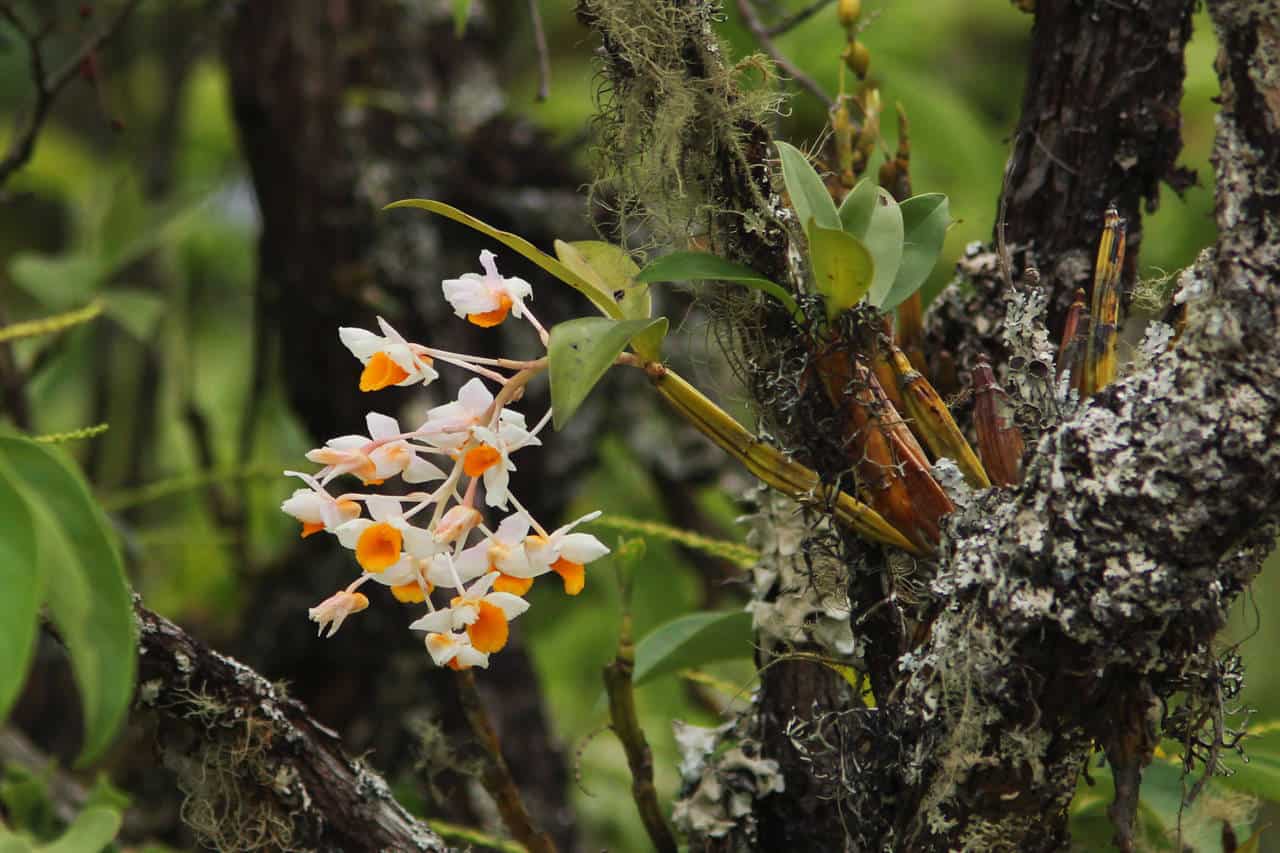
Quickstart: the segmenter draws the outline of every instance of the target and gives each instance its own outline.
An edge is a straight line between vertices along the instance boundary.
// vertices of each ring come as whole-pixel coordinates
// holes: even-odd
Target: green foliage
[[[780,155],[784,181],[792,206],[796,213],[799,221],[807,230],[811,221],[823,228],[840,230],[841,224],[839,215],[834,203],[824,184],[803,153],[786,142],[778,141],[776,145]]]
[[[637,644],[633,682],[638,686],[664,675],[722,660],[750,657],[753,651],[752,616],[744,611],[689,613],[664,624],[653,630]]]
[[[564,322],[551,328],[548,347],[549,372],[554,424],[558,430],[566,423],[633,338],[650,329],[658,330],[659,341],[668,328],[666,318],[617,321],[605,318],[587,317]]]
[[[883,310],[887,310],[886,300],[895,281],[903,253],[904,231],[902,215],[897,203],[886,190],[878,189],[876,202],[873,206],[869,224],[864,234],[854,234],[865,244],[875,261],[875,276],[868,296],[870,303]]]
[[[642,282],[683,281],[711,280],[732,282],[767,293],[782,304],[795,316],[799,317],[799,309],[793,297],[783,287],[744,265],[733,262],[710,253],[693,251],[677,251],[657,258],[637,274],[636,280]]]
[[[79,473],[56,452],[29,439],[0,436],[0,487],[10,504],[24,503],[34,545],[32,558],[18,565],[37,579],[12,571],[0,573],[0,600],[6,601],[5,623],[28,619],[26,630],[31,632],[37,611],[29,605],[34,591],[42,587],[52,620],[67,647],[84,710],[85,734],[80,763],[89,763],[103,752],[122,724],[131,700],[136,666],[136,641],[131,598],[119,555],[102,512],[91,497]],[[25,646],[29,658],[30,633],[12,639],[20,653]],[[7,681],[0,685],[4,695],[12,697],[14,686]],[[4,540],[22,543],[22,537],[9,530]],[[10,605],[8,601],[21,599],[22,605]],[[6,624],[6,630],[23,631]]]
[[[96,853],[108,845],[118,832],[122,821],[122,812],[130,802],[102,776],[87,796],[79,814],[65,827],[57,818],[48,778],[16,764],[7,764],[0,779],[0,804],[8,818],[8,827],[0,820],[0,851],[22,851],[26,853]]]
[[[867,246],[857,238],[841,230],[822,227],[810,220],[808,232],[810,256],[816,288],[825,298],[828,319],[832,320],[859,302],[872,287],[877,275],[877,266]]]
[[[885,311],[894,309],[923,285],[937,264],[951,221],[947,196],[937,193],[916,195],[899,204],[904,232],[904,241],[901,263],[892,286],[881,306]]]
[[[472,0],[453,0],[452,7],[455,37],[461,38],[465,34],[466,26],[471,10]]]
[[[639,268],[623,248],[603,241],[581,241],[570,243],[556,241],[555,247],[558,258],[574,272],[596,285],[601,292],[609,293],[618,306],[623,319],[649,319],[652,315],[652,300],[648,285],[638,279]],[[642,358],[651,361],[659,359],[665,329],[655,326],[636,335],[632,341],[633,347]]]
[[[778,142],[784,181],[795,212],[805,227],[815,288],[826,300],[828,320],[833,320],[865,297],[881,311],[890,311],[922,287],[936,263],[950,222],[947,198],[938,193],[919,196],[898,204],[889,193],[867,178],[853,188],[837,210],[820,177],[800,152],[786,143]]]
[[[0,659],[6,663],[0,669],[0,720],[5,719],[17,698],[33,653],[38,624],[38,614],[43,591],[43,574],[36,570],[38,557],[32,515],[17,485],[4,467],[0,467]]]

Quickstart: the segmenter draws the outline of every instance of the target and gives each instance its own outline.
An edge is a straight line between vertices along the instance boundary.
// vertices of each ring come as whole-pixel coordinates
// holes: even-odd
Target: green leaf
[[[453,0],[453,18],[455,37],[460,38],[465,34],[466,26],[471,11],[472,0]]]
[[[557,256],[566,266],[605,293],[619,307],[622,319],[647,319],[652,316],[652,301],[647,284],[635,280],[640,268],[623,248],[603,241],[580,241],[569,243],[557,240],[555,246]],[[632,342],[636,352],[648,361],[657,360],[660,356],[660,345],[666,333],[654,328],[638,335]]]
[[[792,205],[802,225],[814,219],[821,228],[840,229],[840,219],[835,205],[822,180],[801,151],[787,143],[778,141],[776,145],[779,151],[783,174],[784,183]]]
[[[36,848],[41,853],[98,853],[112,841],[119,831],[122,821],[122,812],[105,806],[94,806],[85,809],[78,815],[60,838],[55,842]]]
[[[868,179],[863,179],[846,196],[838,211],[842,229],[860,239],[866,235],[879,195],[879,188],[875,181]]]
[[[605,318],[586,317],[561,323],[551,328],[548,345],[549,375],[555,429],[561,429],[601,378],[635,336],[647,329],[657,328],[665,335],[667,324],[666,318],[617,321]]]
[[[880,307],[886,311],[892,310],[914,293],[925,283],[937,262],[951,221],[947,196],[937,193],[914,196],[899,204],[904,230],[904,242],[901,263],[892,286]]]
[[[85,728],[80,764],[89,763],[101,754],[122,724],[132,698],[136,668],[136,640],[131,598],[120,557],[108,530],[108,523],[80,476],[58,451],[23,438],[0,437],[0,461],[12,474],[31,511],[40,571],[43,575],[50,615],[67,646],[81,697]]]
[[[636,281],[644,282],[711,280],[734,282],[766,293],[779,301],[799,320],[801,315],[794,299],[783,287],[744,265],[733,262],[710,253],[694,251],[676,251],[663,256],[650,263],[636,275]]]
[[[602,241],[575,241],[568,244],[557,240],[556,249],[561,261],[585,278],[591,278],[587,271],[597,277],[601,288],[608,292],[621,309],[623,319],[647,319],[652,316],[652,302],[648,287],[637,279],[640,269],[628,252],[620,246]],[[570,247],[576,263],[571,263],[568,257],[560,254],[562,247]]]
[[[81,305],[89,300],[108,271],[97,257],[82,253],[54,257],[35,253],[23,253],[15,256],[9,265],[9,274],[12,282],[44,306],[53,310],[68,310]]]
[[[663,675],[721,660],[751,657],[754,651],[752,643],[752,615],[742,611],[716,611],[687,614],[661,625],[643,638],[636,647],[636,661],[633,682],[637,686]]]
[[[5,720],[20,692],[31,658],[37,633],[43,579],[38,569],[38,555],[30,511],[20,490],[8,468],[0,464],[0,660],[5,662],[0,668],[0,723]]]
[[[1265,735],[1247,737],[1244,744],[1247,762],[1229,757],[1225,760],[1234,772],[1229,776],[1219,777],[1215,781],[1232,788],[1272,802],[1280,802],[1280,732],[1272,732]],[[1260,723],[1250,727],[1258,730],[1268,724]]]
[[[137,341],[144,344],[151,341],[158,323],[166,308],[164,300],[155,294],[136,289],[109,289],[104,295],[104,313],[117,323]]]
[[[868,298],[873,305],[884,310],[884,303],[894,283],[903,256],[904,230],[903,216],[897,203],[887,191],[878,189],[878,198],[865,234],[860,238],[873,257],[875,262],[875,275]]]
[[[583,278],[559,260],[543,252],[518,235],[498,229],[458,209],[444,203],[427,199],[404,199],[388,205],[383,210],[406,208],[422,209],[441,215],[472,228],[500,242],[519,253],[544,270],[587,296],[605,316],[622,320],[622,313],[609,292]]]
[[[841,230],[824,228],[811,222],[809,229],[810,254],[816,288],[825,298],[829,321],[857,303],[871,289],[876,273],[876,263],[867,248],[855,237]]]

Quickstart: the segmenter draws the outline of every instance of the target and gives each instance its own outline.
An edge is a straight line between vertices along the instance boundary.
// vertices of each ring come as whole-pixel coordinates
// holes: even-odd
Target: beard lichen
[[[591,208],[603,210],[609,231],[637,249],[665,245],[685,248],[689,240],[703,235],[716,245],[715,220],[726,214],[750,215],[718,195],[728,162],[745,174],[748,160],[743,150],[748,130],[780,103],[772,87],[773,67],[759,55],[729,65],[712,25],[721,17],[717,5],[705,3],[674,4],[645,0],[579,0],[578,18],[601,34],[606,58],[595,121],[597,177],[588,190]],[[768,207],[761,196],[755,209]]]

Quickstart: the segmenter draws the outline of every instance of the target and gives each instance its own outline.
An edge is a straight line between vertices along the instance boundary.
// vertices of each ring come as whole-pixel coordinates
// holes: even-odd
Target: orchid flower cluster
[[[345,588],[309,610],[309,617],[332,637],[348,617],[369,607],[368,597],[359,590],[371,581],[386,586],[397,601],[427,608],[409,627],[425,633],[425,646],[436,664],[457,669],[487,667],[489,655],[502,649],[508,640],[510,621],[529,609],[525,596],[539,575],[558,573],[566,593],[576,595],[584,588],[586,564],[610,552],[597,538],[573,528],[600,515],[594,512],[549,533],[508,489],[513,453],[541,443],[538,436],[550,420],[550,409],[531,430],[522,414],[507,405],[519,400],[528,381],[546,368],[547,360],[490,359],[444,351],[409,342],[379,317],[380,334],[357,328],[340,328],[340,339],[362,364],[359,388],[369,393],[393,386],[427,385],[438,379],[436,364],[448,364],[477,374],[462,386],[455,401],[431,408],[419,427],[404,432],[394,417],[372,412],[367,417],[368,435],[340,436],[307,453],[307,459],[324,467],[314,473],[284,472],[304,482],[281,507],[302,523],[302,537],[325,531],[353,552],[361,574]],[[459,316],[480,327],[494,327],[511,317],[530,322],[546,347],[549,335],[524,302],[532,296],[528,282],[499,274],[491,251],[480,254],[484,275],[471,273],[443,282],[444,296]],[[391,495],[364,491],[333,494],[330,486],[345,476],[371,488],[398,476],[406,485],[437,484],[433,490]],[[494,527],[487,526],[477,498],[482,490],[484,506],[509,513]],[[445,605],[434,601],[436,589],[452,590]]]

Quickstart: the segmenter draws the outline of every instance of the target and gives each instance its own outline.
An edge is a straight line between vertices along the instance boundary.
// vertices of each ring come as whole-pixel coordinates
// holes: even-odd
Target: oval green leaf
[[[914,196],[899,204],[904,230],[904,240],[902,258],[894,283],[880,306],[885,311],[892,310],[912,295],[925,283],[936,264],[942,250],[947,230],[951,223],[948,197],[942,194],[933,193]]]
[[[649,319],[652,315],[652,303],[648,285],[635,280],[640,268],[622,247],[602,241],[579,241],[568,243],[558,240],[554,243],[558,258],[569,268],[607,293],[619,308],[623,319]],[[655,327],[638,334],[631,343],[638,355],[648,360],[658,360],[665,332]]]
[[[636,277],[636,281],[647,282],[713,280],[732,282],[766,293],[779,301],[797,318],[801,317],[796,301],[785,288],[744,265],[733,262],[710,253],[693,251],[677,251],[663,256],[648,264]]]
[[[31,512],[40,571],[43,576],[50,616],[66,644],[81,697],[85,729],[80,765],[89,763],[103,752],[123,722],[133,696],[137,648],[132,599],[118,552],[101,509],[94,502],[80,474],[57,451],[24,438],[0,437],[0,461],[11,473]]]
[[[31,513],[19,487],[7,467],[0,463],[0,661],[5,662],[0,668],[0,724],[5,720],[19,694],[29,667],[37,633],[42,586]]]
[[[824,228],[810,222],[810,255],[816,289],[825,299],[828,319],[833,320],[858,302],[871,289],[876,273],[876,262],[866,246],[855,237],[841,230]]]
[[[553,422],[556,429],[561,429],[634,337],[650,329],[656,329],[660,338],[666,334],[668,320],[664,318],[617,321],[605,318],[587,317],[560,323],[550,330],[548,348],[550,391],[552,400]]]
[[[898,204],[886,190],[878,188],[877,198],[868,227],[862,241],[873,256],[876,269],[868,298],[871,304],[883,310],[885,301],[896,279],[903,255],[904,233],[903,217]]]
[[[792,205],[802,226],[812,219],[822,228],[840,229],[840,219],[835,205],[822,180],[802,152],[787,143],[778,141],[776,145],[780,156],[784,183]]]
[[[557,257],[575,272],[594,282],[611,295],[621,310],[623,319],[646,319],[652,316],[652,302],[647,285],[636,280],[640,269],[628,252],[620,246],[603,241],[576,241],[568,243],[556,240]],[[567,247],[569,252],[561,253]]]
[[[427,199],[404,199],[388,205],[383,209],[413,208],[425,210],[441,215],[472,228],[508,246],[547,272],[584,294],[605,316],[621,319],[622,313],[608,292],[580,276],[559,260],[541,251],[522,237],[496,228],[458,209],[444,203]]]
[[[879,194],[876,182],[870,179],[863,179],[846,195],[838,211],[842,229],[860,239],[865,238]]]
[[[741,611],[716,611],[687,614],[670,621],[654,629],[637,644],[633,682],[637,686],[663,675],[721,660],[748,658],[754,654],[751,614]]]
[[[39,853],[99,853],[115,838],[121,827],[123,816],[119,810],[104,806],[91,806],[79,813],[61,836],[56,841],[36,848]]]

